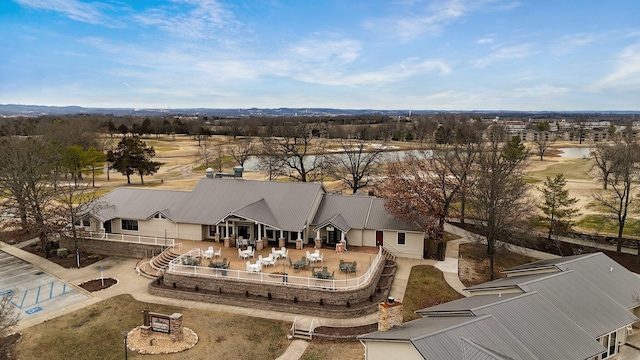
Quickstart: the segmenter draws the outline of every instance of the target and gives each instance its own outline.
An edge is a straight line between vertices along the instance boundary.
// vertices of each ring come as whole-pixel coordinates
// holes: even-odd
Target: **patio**
[[[314,278],[313,273],[322,271],[325,267],[328,273],[333,274],[334,278],[343,280],[357,277],[363,275],[369,268],[378,251],[377,247],[349,247],[349,250],[342,253],[337,253],[334,248],[327,248],[315,249],[310,245],[300,250],[295,250],[295,244],[289,244],[288,251],[288,258],[281,258],[276,260],[274,265],[270,266],[261,265],[261,273],[278,274],[286,273],[291,276]],[[215,251],[222,250],[219,257],[215,256],[211,259],[201,258],[201,266],[208,266],[210,261],[221,262],[225,257],[229,263],[229,270],[247,271],[246,261],[248,260],[253,264],[259,261],[260,256],[266,259],[272,252],[272,246],[266,247],[259,251],[254,249],[254,256],[247,259],[240,258],[237,247],[224,248],[223,242],[176,240],[176,243],[183,243],[174,249],[175,253],[183,254],[195,248],[199,249],[204,253],[212,245]],[[293,265],[307,255],[307,251],[312,254],[318,249],[322,257],[322,261],[313,262],[305,261],[309,265],[299,269],[290,266],[289,259]],[[349,272],[341,271],[340,266],[341,261],[345,263],[351,263],[355,261],[358,265],[355,272]]]

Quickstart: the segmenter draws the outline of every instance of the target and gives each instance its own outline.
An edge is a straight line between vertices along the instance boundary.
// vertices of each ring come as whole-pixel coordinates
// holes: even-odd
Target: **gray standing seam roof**
[[[505,359],[537,359],[530,351],[490,314],[481,316],[451,317],[434,318],[428,317],[411,321],[385,332],[374,332],[357,338],[364,341],[370,340],[395,341],[409,341],[425,359],[452,360],[464,359],[464,344],[461,339],[467,339],[485,349],[490,349],[494,353],[498,352],[506,355]]]
[[[580,276],[591,284],[599,289],[627,310],[640,306],[640,300],[638,296],[640,293],[640,278],[609,257],[599,251],[598,253],[570,256],[562,258],[558,258],[538,261],[533,263],[523,265],[505,270],[506,273],[510,273],[519,272],[523,273],[529,270],[536,270],[540,268],[554,267],[560,271],[575,270]]]
[[[585,359],[597,355],[605,350],[595,339],[564,314],[537,292],[503,295],[478,295],[457,300],[419,311],[423,315],[434,315],[439,312],[443,315],[457,311],[469,311],[478,316],[491,314],[511,333],[518,339],[537,357],[541,359]],[[484,297],[483,301],[477,298]]]
[[[93,215],[103,221],[115,218],[137,219],[141,220],[149,218],[158,212],[166,211],[174,222],[210,225],[216,224],[230,214],[234,214],[254,220],[260,221],[285,231],[302,231],[319,195],[325,192],[321,184],[307,183],[283,183],[229,179],[213,179],[205,178],[200,181],[192,191],[181,191],[127,188],[119,188],[103,196],[98,202],[110,205]]]
[[[638,318],[621,306],[616,306],[611,298],[573,271],[558,272],[546,277],[521,283],[520,287],[528,292],[536,291],[560,310],[594,338],[598,338],[617,329],[623,328],[637,321]]]

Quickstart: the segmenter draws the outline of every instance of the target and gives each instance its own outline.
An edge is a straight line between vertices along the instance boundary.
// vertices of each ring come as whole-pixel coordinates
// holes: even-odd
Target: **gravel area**
[[[150,336],[142,336],[140,327],[130,331],[127,337],[127,345],[130,350],[143,354],[164,354],[180,352],[190,349],[198,342],[198,335],[190,329],[186,328],[183,328],[184,337],[182,341],[172,341],[169,334],[157,332],[152,333]]]

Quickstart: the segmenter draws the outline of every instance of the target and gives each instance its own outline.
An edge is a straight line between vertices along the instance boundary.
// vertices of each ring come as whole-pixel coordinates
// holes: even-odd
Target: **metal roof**
[[[464,355],[463,359],[466,360],[513,360],[513,358],[510,358],[489,349],[487,349],[467,339],[462,338]]]
[[[511,268],[504,271],[510,275],[552,267],[559,271],[574,270],[578,275],[603,292],[627,310],[640,306],[640,300],[637,295],[640,294],[640,278],[601,252],[588,254],[569,256],[567,257],[543,260]]]
[[[103,222],[118,217],[118,218],[143,220],[151,217],[158,212],[174,208],[175,204],[179,204],[185,201],[190,197],[191,193],[187,191],[164,190],[150,189],[141,189],[122,187],[116,189],[97,200],[97,206],[103,204],[105,207],[91,213]],[[171,211],[173,218],[177,215]]]
[[[594,338],[598,337],[636,322],[638,318],[621,306],[616,306],[610,297],[584,279],[575,272],[570,270],[521,283],[520,287],[527,292],[536,291]]]
[[[172,221],[177,222],[199,224],[216,224],[230,214],[261,222],[288,231],[301,231],[306,224],[307,219],[311,214],[319,196],[325,192],[321,184],[307,183],[290,183],[225,179],[217,179],[203,178],[192,191],[184,191],[126,188],[119,188],[100,198],[98,203],[108,205],[96,212],[94,216],[103,221],[118,218],[136,219],[140,220],[147,219],[158,212],[169,214]]]
[[[320,224],[316,225],[314,229],[312,230],[316,231],[319,229],[329,225],[335,226],[337,228],[341,231],[345,233],[346,233],[352,228],[346,221],[342,216],[341,214],[338,214]]]
[[[388,229],[412,231],[421,231],[417,226],[412,226],[406,222],[396,218],[387,211],[384,207],[384,199],[363,195],[343,195],[325,194],[312,223],[317,224],[319,228],[328,223],[338,215],[342,217],[348,228],[367,229],[383,230]]]
[[[554,269],[558,269],[557,265],[564,263],[569,262],[573,260],[591,256],[592,254],[588,254],[584,255],[582,254],[580,255],[575,255],[549,259],[545,259],[521,265],[514,267],[501,271],[501,273],[506,273],[508,274],[514,272],[547,269],[551,268]]]
[[[275,215],[274,215],[264,199],[258,201],[233,211],[230,215],[236,216],[255,221],[274,227],[279,229],[280,227],[277,220]]]
[[[425,359],[452,360],[463,359],[465,351],[462,339],[467,339],[483,349],[490,349],[491,353],[505,354],[504,359],[537,359],[530,351],[490,314],[485,316],[451,317],[434,318],[428,317],[415,320],[393,328],[385,332],[376,332],[361,336],[357,339],[364,341],[374,340],[379,341],[409,341]]]
[[[364,229],[370,206],[373,197],[360,195],[356,194],[347,196],[343,195],[325,194],[319,206],[312,223],[320,225],[329,221],[339,214],[350,228]]]
[[[445,316],[456,312],[461,313],[467,311],[478,316],[490,314],[529,349],[537,357],[543,359],[585,359],[601,353],[604,349],[597,341],[551,303],[537,292],[520,294],[496,295],[478,295],[465,298],[418,311],[418,313],[429,316],[436,315]]]
[[[466,288],[465,290],[470,292],[492,290],[508,289],[513,288],[517,288],[519,284],[528,281],[537,279],[548,276],[548,273],[543,273],[541,274],[534,274],[517,276],[513,276],[502,278],[495,280],[479,284]]]
[[[592,337],[558,309],[536,292],[524,294],[473,310],[476,315],[491,314],[512,333],[531,351],[540,359],[586,359],[602,353],[605,349]]]
[[[380,198],[372,198],[371,206],[365,227],[367,229],[388,229],[412,231],[421,231],[421,228],[416,224],[411,224],[403,220],[398,219],[390,214],[384,207],[385,200]]]

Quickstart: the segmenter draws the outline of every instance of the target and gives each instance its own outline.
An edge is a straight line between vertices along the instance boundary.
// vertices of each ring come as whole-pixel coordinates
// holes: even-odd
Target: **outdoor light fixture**
[[[124,342],[125,356],[125,360],[128,360],[127,341],[128,332],[123,330],[122,334]]]

